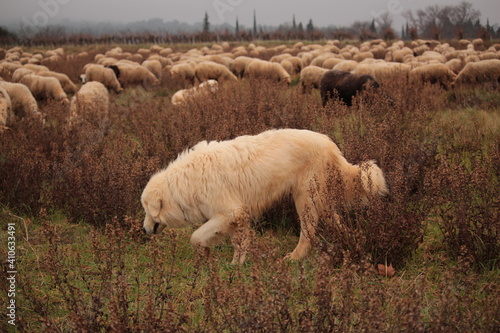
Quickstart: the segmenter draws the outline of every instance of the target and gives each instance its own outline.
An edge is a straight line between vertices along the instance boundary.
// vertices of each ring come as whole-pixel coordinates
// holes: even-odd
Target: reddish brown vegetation
[[[499,136],[485,139],[480,132],[476,140],[459,146],[449,141],[454,135],[451,129],[429,127],[437,111],[467,104],[490,110],[497,104],[477,98],[470,92],[445,92],[437,87],[417,85],[403,81],[383,82],[377,93],[368,91],[350,107],[334,101],[323,108],[317,93],[302,94],[297,86],[289,87],[268,82],[246,81],[224,86],[214,96],[191,100],[181,107],[170,106],[171,85],[167,80],[162,86],[147,92],[138,87],[121,95],[112,95],[109,125],[102,131],[84,123],[71,131],[67,130],[67,109],[58,105],[41,105],[47,121],[43,127],[36,119],[24,119],[2,134],[0,142],[0,196],[3,204],[13,211],[47,220],[40,212],[61,211],[71,221],[84,221],[94,225],[90,258],[84,258],[77,249],[61,245],[61,231],[46,220],[38,239],[49,248],[37,264],[47,279],[47,289],[57,290],[57,295],[46,294],[34,285],[27,274],[19,281],[25,303],[20,330],[29,331],[34,327],[56,331],[66,326],[75,331],[317,331],[494,331],[499,329],[498,283],[487,283],[476,293],[460,292],[475,285],[476,276],[466,272],[497,267],[500,248],[498,233],[500,227],[498,190],[500,171]],[[187,259],[178,253],[176,232],[168,233],[165,239],[144,240],[139,231],[142,214],[139,199],[141,192],[152,173],[168,164],[178,153],[201,140],[222,140],[245,134],[257,134],[267,128],[305,128],[328,134],[337,142],[348,160],[354,163],[374,158],[384,171],[390,186],[390,195],[365,208],[356,205],[345,208],[341,187],[333,174],[329,191],[331,208],[323,218],[321,237],[316,238],[317,252],[307,263],[293,266],[277,259],[281,255],[261,236],[257,236],[250,256],[251,266],[235,269],[221,269],[222,263],[215,258],[207,262],[190,258],[189,274],[171,263]],[[426,268],[407,285],[403,279],[377,277],[376,264],[393,265],[397,275],[418,249],[429,227],[430,221],[437,224],[442,233],[446,255],[458,259],[460,265],[446,276],[432,281],[433,268]],[[264,217],[265,222],[256,229],[265,234],[268,225],[279,225],[292,231],[296,220],[286,200]],[[125,256],[136,251],[137,243],[147,248],[150,261],[137,264],[141,271],[130,270]],[[171,289],[179,290],[173,281],[183,281],[182,298]],[[438,291],[431,300],[421,296],[430,289]],[[65,313],[56,315],[58,306],[50,303],[56,298]],[[339,214],[341,223],[337,223],[333,210]],[[481,312],[463,306],[470,303]],[[67,74],[75,69],[61,68]],[[284,225],[283,213],[289,215]]]

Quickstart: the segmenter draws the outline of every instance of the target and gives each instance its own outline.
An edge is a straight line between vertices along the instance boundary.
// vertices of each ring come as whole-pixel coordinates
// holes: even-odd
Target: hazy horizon
[[[124,23],[161,19],[165,22],[174,21],[191,24],[202,22],[205,12],[208,14],[210,23],[215,26],[226,23],[234,26],[237,18],[240,25],[248,27],[253,26],[253,16],[255,11],[258,25],[277,26],[281,24],[291,23],[294,16],[297,23],[301,22],[304,26],[311,19],[316,27],[338,26],[348,26],[357,21],[370,21],[385,11],[393,18],[393,27],[397,32],[406,21],[402,15],[404,11],[423,9],[431,5],[456,5],[461,1],[443,0],[379,0],[333,1],[327,3],[317,0],[302,1],[298,0],[276,0],[272,2],[263,0],[215,0],[201,1],[187,0],[173,3],[162,0],[145,0],[141,1],[121,0],[88,0],[84,1],[70,0],[41,0],[30,2],[14,0],[3,0],[2,9],[0,13],[0,25],[9,26],[20,26],[20,22],[42,26],[57,24],[67,21],[75,22]],[[473,8],[481,12],[481,23],[485,25],[487,17],[491,25],[500,24],[500,10],[495,1],[480,0],[472,2]]]

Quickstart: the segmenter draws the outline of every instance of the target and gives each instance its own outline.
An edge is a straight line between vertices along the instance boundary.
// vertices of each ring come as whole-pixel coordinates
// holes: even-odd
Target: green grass
[[[458,317],[462,313],[480,320],[485,306],[498,314],[498,298],[490,292],[498,292],[499,269],[479,274],[467,263],[450,260],[442,247],[442,236],[435,223],[429,221],[426,234],[415,256],[391,279],[379,276],[368,266],[346,265],[333,269],[324,263],[324,254],[316,253],[299,263],[288,263],[283,261],[284,254],[292,249],[298,237],[285,232],[268,230],[255,238],[255,247],[247,263],[240,267],[231,266],[232,249],[228,241],[212,249],[210,260],[200,257],[188,243],[192,228],[170,231],[151,237],[141,236],[135,228],[97,228],[85,223],[69,224],[61,214],[48,215],[43,219],[19,219],[4,207],[1,218],[16,222],[19,281],[19,315],[23,323],[23,330],[33,332],[42,331],[49,322],[54,330],[69,332],[82,323],[76,320],[74,311],[78,311],[79,318],[94,315],[97,307],[103,318],[96,318],[96,322],[120,322],[119,314],[125,314],[129,323],[124,326],[139,328],[149,320],[144,312],[149,311],[159,320],[172,320],[185,330],[206,330],[237,331],[246,316],[270,320],[266,315],[255,311],[271,311],[264,304],[281,306],[289,314],[272,320],[277,327],[276,321],[294,317],[293,325],[299,325],[299,316],[326,310],[318,302],[329,294],[333,313],[337,313],[337,325],[344,331],[357,331],[358,327],[370,327],[367,317],[381,329],[397,329],[409,324],[405,320],[413,316],[421,322],[412,328],[437,329],[436,320],[445,321],[449,319],[440,317],[451,311],[452,319],[467,327]],[[496,327],[485,323],[476,322],[469,327]],[[41,321],[40,306],[48,316]],[[419,311],[415,315],[404,311]],[[163,312],[158,306],[165,306]]]

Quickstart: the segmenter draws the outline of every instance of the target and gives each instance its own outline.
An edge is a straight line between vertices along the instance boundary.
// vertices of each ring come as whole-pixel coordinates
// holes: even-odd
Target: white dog
[[[199,223],[204,223],[192,234],[191,243],[209,254],[209,246],[229,235],[235,249],[233,263],[243,263],[248,245],[251,219],[256,218],[279,199],[291,193],[300,218],[301,232],[297,248],[286,257],[293,260],[300,259],[308,253],[321,210],[321,185],[325,184],[329,168],[334,168],[343,179],[348,200],[352,200],[358,186],[363,201],[370,195],[383,195],[388,192],[382,170],[372,160],[360,166],[348,163],[334,142],[324,135],[306,130],[284,129],[267,131],[255,136],[241,136],[233,140],[218,142],[200,142],[191,149],[185,151],[165,169],[153,175],[142,193],[141,201],[145,211],[144,229],[148,234],[161,232],[166,226],[177,228]]]

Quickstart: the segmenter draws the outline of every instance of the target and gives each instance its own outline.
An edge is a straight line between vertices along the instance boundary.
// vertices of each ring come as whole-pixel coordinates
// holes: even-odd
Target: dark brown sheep
[[[329,99],[337,96],[350,107],[352,104],[352,99],[357,93],[366,89],[369,83],[374,88],[379,88],[379,84],[371,75],[359,75],[337,70],[331,70],[324,73],[320,83],[320,87],[323,106],[325,106]]]

